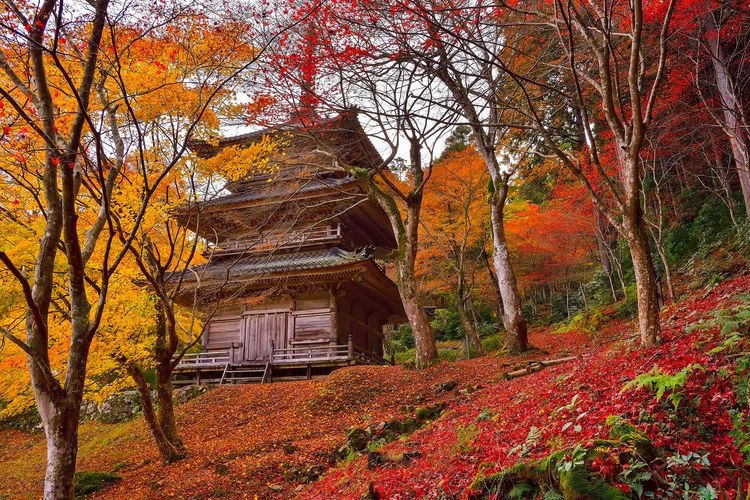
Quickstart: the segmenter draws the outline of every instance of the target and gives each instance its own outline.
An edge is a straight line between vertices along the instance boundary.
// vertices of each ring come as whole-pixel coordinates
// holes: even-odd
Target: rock
[[[347,443],[350,448],[355,451],[360,451],[364,450],[367,446],[369,442],[369,437],[367,433],[364,429],[359,428],[355,428],[350,430],[347,436]]]
[[[297,486],[294,491],[296,492],[294,493],[299,493],[304,489],[304,485],[301,484]]]
[[[175,404],[183,404],[209,391],[212,387],[203,385],[202,386],[194,385],[190,385],[185,387],[180,388],[173,391],[173,398]]]
[[[458,381],[454,380],[450,380],[452,381],[448,381],[441,383],[436,384],[432,387],[437,393],[450,392],[458,386]]]
[[[387,425],[385,421],[381,421],[381,422],[377,424],[374,430],[375,433],[380,433],[385,429]]]
[[[276,484],[267,484],[266,486],[271,490],[275,492],[279,492],[283,490],[283,486]]]
[[[294,453],[299,449],[291,442],[286,442],[282,443],[282,448],[285,454],[289,455]]]
[[[433,420],[437,418],[443,411],[445,407],[445,403],[439,403],[432,406],[419,408],[416,413],[417,420],[422,421]]]
[[[396,434],[393,430],[389,429],[385,429],[380,436],[380,439],[386,442],[390,442],[394,441],[398,438]]]
[[[119,423],[131,420],[141,411],[141,405],[138,393],[135,391],[125,391],[114,394],[96,406],[96,414],[91,418],[103,423]]]

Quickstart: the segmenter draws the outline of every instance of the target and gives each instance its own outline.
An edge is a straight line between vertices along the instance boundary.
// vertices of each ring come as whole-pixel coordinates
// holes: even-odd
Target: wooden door
[[[268,313],[250,314],[245,316],[244,323],[243,357],[245,361],[265,360],[270,359],[272,348],[272,340],[277,348],[284,348],[287,344],[287,334],[288,312],[266,312]]]

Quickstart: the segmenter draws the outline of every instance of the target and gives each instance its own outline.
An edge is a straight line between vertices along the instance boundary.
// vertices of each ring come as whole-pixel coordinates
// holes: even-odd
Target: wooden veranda
[[[322,376],[337,368],[360,364],[393,364],[393,358],[389,361],[356,345],[350,337],[346,345],[337,344],[329,345],[312,344],[278,348],[273,347],[268,359],[264,360],[236,362],[235,350],[243,346],[234,344],[228,349],[189,353],[184,355],[174,370],[174,384],[178,386],[195,384],[200,385],[216,385],[246,383],[269,383],[273,381],[311,379],[317,376]]]

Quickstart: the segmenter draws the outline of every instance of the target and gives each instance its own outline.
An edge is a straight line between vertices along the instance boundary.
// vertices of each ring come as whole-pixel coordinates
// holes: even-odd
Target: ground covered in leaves
[[[188,459],[163,467],[140,420],[122,424],[85,423],[81,429],[80,471],[116,473],[123,479],[98,495],[109,498],[165,498],[269,497],[350,498],[367,494],[387,498],[489,496],[530,497],[547,494],[549,499],[569,488],[577,470],[591,483],[605,483],[626,498],[645,492],[707,498],[734,497],[739,478],[746,477],[741,447],[748,442],[746,387],[744,326],[731,318],[733,307],[750,288],[750,275],[693,295],[663,312],[665,345],[640,350],[632,323],[612,320],[595,335],[534,331],[530,340],[537,349],[519,358],[491,357],[443,364],[419,373],[399,367],[357,367],[341,370],[322,380],[218,388],[178,408],[178,423],[191,453]],[[37,497],[40,491],[45,450],[42,436],[0,431],[0,497]],[[507,381],[502,376],[532,360],[557,359],[572,355],[582,357]],[[345,446],[351,428],[361,429],[362,443]]]

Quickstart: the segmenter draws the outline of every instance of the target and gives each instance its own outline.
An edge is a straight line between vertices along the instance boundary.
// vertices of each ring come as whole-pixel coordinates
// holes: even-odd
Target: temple
[[[247,178],[226,184],[223,195],[182,209],[178,220],[204,240],[206,263],[195,266],[179,277],[182,281],[177,301],[191,306],[196,298],[206,319],[200,352],[187,354],[176,367],[176,383],[238,383],[321,376],[340,366],[361,363],[383,363],[384,325],[404,322],[404,313],[398,290],[380,263],[396,245],[386,214],[377,204],[368,199],[357,179],[334,165],[339,161],[365,169],[380,165],[381,159],[354,114],[345,114],[312,127],[256,132],[211,143],[199,142],[191,146],[200,156],[211,157],[227,146],[244,146],[269,136],[283,146],[273,152],[267,167],[257,171],[249,164]]]

